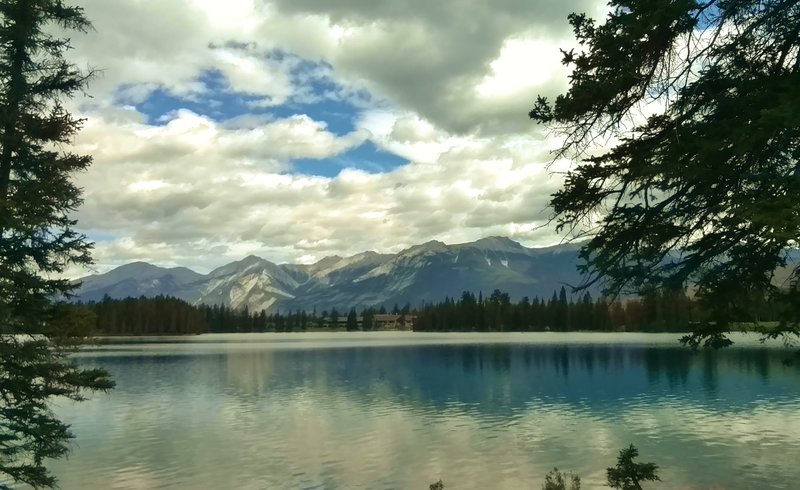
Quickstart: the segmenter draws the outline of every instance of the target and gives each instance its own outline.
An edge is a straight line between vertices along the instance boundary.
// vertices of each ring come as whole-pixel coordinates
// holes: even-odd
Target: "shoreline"
[[[350,331],[332,332],[328,331],[306,332],[215,333],[191,335],[96,336],[87,345],[137,344],[177,343],[222,344],[280,344],[300,346],[304,345],[313,346],[321,342],[334,341],[339,348],[349,345],[366,347],[386,345],[397,342],[410,345],[459,344],[560,344],[568,345],[605,344],[638,344],[671,345],[677,348],[692,350],[690,346],[680,344],[680,338],[688,332],[609,332],[587,331],[555,332],[423,332],[401,331]],[[780,338],[762,342],[762,336],[754,332],[732,332],[730,336],[734,345],[721,349],[701,347],[695,351],[724,350],[740,347],[793,350],[797,350],[798,345],[786,345]]]

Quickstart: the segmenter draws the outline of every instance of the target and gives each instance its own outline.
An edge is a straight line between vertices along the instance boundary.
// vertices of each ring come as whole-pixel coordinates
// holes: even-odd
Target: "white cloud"
[[[166,0],[159,2],[86,0],[82,2],[97,31],[74,38],[76,62],[105,70],[102,77],[94,82],[92,93],[103,101],[119,92],[136,101],[158,86],[180,96],[197,96],[208,90],[199,77],[207,70],[220,71],[233,90],[261,96],[277,105],[304,91],[301,82],[292,78],[293,63],[268,58],[274,50],[333,66],[331,74],[343,86],[368,90],[403,111],[410,111],[451,132],[469,133],[476,130],[497,132],[528,131],[526,108],[539,89],[549,94],[564,88],[565,82],[557,48],[572,43],[566,16],[573,11],[602,12],[603,4],[594,0],[540,3],[517,0],[484,0],[428,2],[313,2],[276,0],[271,2],[191,0]]]
[[[80,3],[96,29],[87,35],[72,37],[76,49],[71,55],[76,64],[101,70],[100,76],[94,80],[90,90],[95,100],[82,101],[96,106],[110,103],[116,95],[134,103],[143,101],[152,90],[161,88],[181,97],[196,97],[207,93],[208,88],[201,80],[202,73],[212,70],[220,72],[229,82],[231,89],[262,96],[279,103],[292,94],[293,88],[289,71],[292,65],[269,60],[265,56],[272,44],[259,45],[256,33],[268,17],[268,12],[251,1],[168,0],[156,2],[84,0]]]
[[[474,87],[479,97],[489,99],[496,99],[515,98],[521,95],[530,97],[538,88],[549,82],[557,83],[566,78],[567,72],[561,63],[561,55],[559,49],[564,47],[564,43],[555,43],[551,41],[539,39],[507,39],[504,44],[499,55],[490,65],[491,71]]]
[[[78,182],[85,190],[86,203],[78,215],[82,227],[95,234],[119,237],[98,243],[96,257],[101,268],[136,259],[165,264],[184,264],[204,270],[253,252],[278,261],[312,260],[334,253],[345,255],[369,249],[393,251],[434,238],[452,242],[476,239],[489,233],[509,235],[526,243],[553,242],[552,236],[534,228],[546,218],[545,201],[558,182],[547,175],[539,162],[529,161],[513,147],[489,138],[473,140],[469,146],[450,145],[432,162],[416,161],[388,173],[373,174],[354,169],[344,169],[335,179],[289,173],[291,158],[328,158],[362,142],[364,131],[341,137],[328,133],[321,124],[305,116],[230,127],[187,111],[179,111],[163,126],[151,126],[134,118],[108,119],[92,118],[78,139],[77,150],[95,154],[95,164]],[[436,137],[447,143],[449,136],[436,133]],[[394,144],[390,134],[385,142]]]
[[[78,64],[104,70],[88,89],[94,98],[77,100],[74,107],[88,121],[76,141],[77,151],[94,155],[95,163],[78,181],[85,190],[85,203],[78,215],[82,229],[100,238],[95,255],[101,268],[137,259],[204,269],[254,252],[273,260],[311,261],[333,253],[343,255],[370,249],[391,252],[432,238],[456,243],[492,234],[508,235],[528,245],[548,245],[557,240],[550,228],[540,228],[549,216],[546,203],[561,181],[544,170],[555,142],[539,133],[525,115],[536,93],[556,94],[567,86],[558,48],[571,45],[566,16],[571,11],[598,12],[604,5],[594,0],[540,3],[518,0],[319,2],[304,0],[230,0],[166,0],[158,2],[83,0],[81,4],[97,29],[87,36],[72,36],[76,49],[70,54]],[[412,162],[389,172],[374,174],[346,168],[334,179],[293,173],[292,160],[305,157],[325,162],[367,141]],[[168,112],[154,125],[140,112],[141,106],[156,89],[199,103],[219,104],[219,88],[249,96],[250,111],[222,121],[184,109]],[[354,131],[343,136],[303,111],[303,103],[330,99],[354,105]],[[258,113],[262,108],[286,104],[297,108],[295,116],[276,118]],[[312,81],[327,81],[324,94]]]

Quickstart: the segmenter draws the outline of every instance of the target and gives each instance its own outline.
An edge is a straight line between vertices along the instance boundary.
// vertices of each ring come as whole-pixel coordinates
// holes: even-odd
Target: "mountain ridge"
[[[96,274],[79,279],[80,286],[75,290],[75,300],[96,301],[107,295],[111,297],[172,295],[194,304],[221,304],[237,309],[247,308],[251,311],[328,310],[335,308],[401,305],[440,301],[447,297],[455,297],[466,291],[489,293],[495,289],[503,290],[515,299],[538,296],[548,297],[563,285],[579,283],[577,244],[565,244],[531,249],[507,237],[493,236],[470,242],[449,245],[435,240],[412,246],[394,254],[366,251],[347,257],[327,256],[313,264],[278,264],[254,255],[223,265],[203,275],[184,267],[165,268],[142,262],[126,264],[103,274]]]

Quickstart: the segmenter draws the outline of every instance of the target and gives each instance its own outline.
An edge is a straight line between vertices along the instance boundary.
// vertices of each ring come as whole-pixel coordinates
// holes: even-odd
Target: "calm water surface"
[[[650,488],[795,488],[800,480],[800,367],[783,365],[789,353],[781,348],[766,348],[747,337],[726,351],[693,354],[677,345],[675,334],[422,334],[382,333],[204,335],[199,337],[122,340],[80,354],[80,363],[106,367],[116,379],[117,389],[81,404],[64,403],[57,409],[78,436],[70,459],[51,464],[64,489],[311,489],[427,489],[427,484],[442,477],[448,489],[539,489],[545,473],[554,466],[580,473],[585,488],[601,487],[619,449],[634,442],[645,460],[660,464],[663,483]]]

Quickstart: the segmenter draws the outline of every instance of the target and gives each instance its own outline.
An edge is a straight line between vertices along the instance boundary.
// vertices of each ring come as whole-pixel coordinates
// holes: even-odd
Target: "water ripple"
[[[453,338],[449,345],[438,336],[435,345],[406,339],[393,343],[388,335],[372,346],[363,335],[345,341],[326,342],[317,335],[310,344],[295,335],[274,343],[256,335],[222,342],[170,342],[111,345],[81,355],[80,362],[110,368],[118,384],[117,390],[82,404],[63,403],[57,410],[79,435],[71,459],[51,464],[64,489],[213,488],[322,488],[327,489],[422,488],[441,477],[449,488],[536,488],[552,466],[580,473],[587,488],[603,485],[605,468],[613,463],[618,449],[635,442],[644,459],[658,462],[665,488],[781,488],[800,480],[796,457],[800,450],[800,370],[783,367],[780,351],[746,347],[715,354],[692,355],[663,341],[629,340],[621,344],[581,340],[536,342],[526,337],[483,345],[470,336]]]

